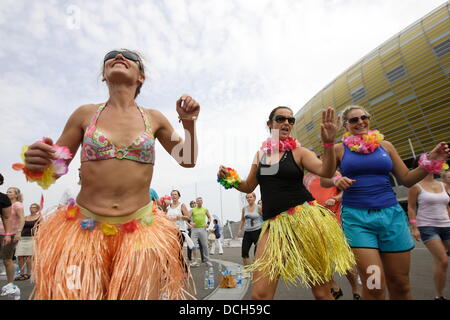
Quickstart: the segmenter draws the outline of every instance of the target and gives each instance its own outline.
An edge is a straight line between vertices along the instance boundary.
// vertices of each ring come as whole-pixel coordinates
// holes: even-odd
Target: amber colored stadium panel
[[[332,105],[339,113],[348,105],[363,105],[372,115],[371,128],[380,130],[390,142],[394,144],[403,160],[412,159],[414,150],[415,155],[429,151],[440,141],[450,141],[450,2],[446,2],[375,49],[339,76],[318,93],[295,114],[297,120],[292,134],[301,141],[303,145],[319,153],[323,151],[320,139],[320,131],[321,109]],[[339,139],[343,132],[341,128]]]

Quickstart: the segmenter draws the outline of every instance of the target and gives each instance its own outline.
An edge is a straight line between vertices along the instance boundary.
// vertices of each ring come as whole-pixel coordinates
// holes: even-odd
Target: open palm
[[[331,143],[335,141],[336,136],[338,129],[339,117],[337,117],[336,118],[334,109],[330,107],[327,108],[327,109],[322,112],[321,134],[321,138],[324,143]]]

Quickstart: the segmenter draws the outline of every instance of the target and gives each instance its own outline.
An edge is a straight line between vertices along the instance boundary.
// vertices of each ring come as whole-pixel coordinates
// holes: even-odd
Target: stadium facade
[[[385,42],[358,61],[335,79],[318,93],[295,114],[296,122],[292,134],[301,141],[303,146],[310,148],[320,154],[322,150],[320,135],[321,110],[325,107],[332,106],[340,113],[347,105],[362,105],[372,114],[371,128],[379,129],[386,139],[394,144],[405,163],[410,166],[414,156],[429,151],[440,141],[450,141],[450,19],[449,14],[450,2],[448,1]],[[343,132],[341,128],[338,142]],[[395,178],[393,184],[397,185]]]

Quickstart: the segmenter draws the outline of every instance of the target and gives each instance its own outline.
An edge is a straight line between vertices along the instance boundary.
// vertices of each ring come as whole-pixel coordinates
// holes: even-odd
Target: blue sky
[[[44,192],[36,184],[26,183],[22,174],[11,170],[11,164],[19,161],[20,147],[47,136],[57,140],[70,114],[81,104],[106,102],[107,91],[99,75],[104,54],[111,49],[126,48],[137,50],[144,55],[148,77],[136,102],[145,107],[162,111],[179,133],[181,129],[175,110],[175,102],[181,94],[188,93],[201,103],[201,113],[197,124],[200,150],[198,164],[195,169],[185,169],[178,166],[158,143],[155,170],[152,185],[160,195],[168,194],[173,186],[181,191],[182,201],[188,202],[197,195],[203,196],[205,205],[214,214],[235,221],[240,218],[241,200],[236,190],[222,190],[222,208],[220,204],[220,190],[215,178],[218,166],[222,164],[236,168],[243,178],[247,175],[253,156],[268,133],[264,124],[269,113],[276,105],[290,105],[296,112],[320,90],[354,63],[379,45],[444,2],[432,0],[282,0],[278,1],[258,0],[227,1],[223,0],[111,1],[2,0],[0,11],[0,77],[1,151],[0,171],[5,177],[5,183],[0,190],[4,192],[9,185],[19,187],[25,195],[25,206],[38,202],[42,191],[48,205],[57,203],[66,188],[76,189],[79,154],[73,160],[68,174]]]

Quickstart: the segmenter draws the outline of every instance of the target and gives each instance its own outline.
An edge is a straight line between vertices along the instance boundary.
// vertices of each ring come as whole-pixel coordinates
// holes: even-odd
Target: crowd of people
[[[165,116],[156,109],[144,109],[135,102],[146,76],[144,63],[137,52],[124,49],[107,52],[103,60],[102,76],[110,95],[105,103],[82,105],[72,113],[56,143],[48,137],[29,145],[23,153],[24,163],[14,168],[23,171],[29,181],[37,181],[44,189],[67,172],[67,168],[81,145],[80,189],[77,195],[69,196],[43,220],[38,203],[31,204],[29,216],[24,214],[23,197],[18,188],[9,187],[6,194],[0,193],[2,220],[0,232],[1,253],[8,281],[0,293],[20,296],[20,289],[13,282],[32,279],[34,285],[33,299],[131,299],[189,299],[192,278],[190,269],[211,263],[209,255],[225,253],[222,246],[223,234],[219,222],[204,206],[202,196],[189,203],[189,209],[181,200],[181,191],[175,190],[160,198],[150,186],[154,169],[156,139],[181,167],[190,168],[196,165],[198,149],[196,123],[200,110],[199,102],[186,94],[175,101],[175,109],[186,136],[180,137]],[[279,280],[309,287],[315,299],[338,299],[344,294],[334,280],[335,274],[345,275],[352,287],[353,299],[385,299],[387,292],[390,299],[412,299],[410,281],[411,250],[415,247],[414,240],[422,240],[434,259],[433,274],[437,300],[444,300],[450,238],[449,201],[450,179],[448,171],[443,173],[443,182],[436,181],[433,176],[442,170],[449,155],[448,143],[441,142],[434,149],[420,157],[417,168],[408,170],[395,148],[379,131],[370,129],[370,114],[361,106],[348,106],[339,118],[331,107],[322,112],[321,135],[323,150],[320,157],[290,135],[296,120],[290,107],[278,106],[271,111],[266,121],[269,137],[256,152],[247,177],[241,180],[233,169],[220,165],[216,179],[227,188],[234,188],[246,195],[247,205],[242,208],[238,235],[243,237],[241,254],[246,278],[252,279],[251,299],[274,299]],[[407,215],[399,203],[390,183],[391,173],[403,185],[409,188]],[[336,143],[339,129],[346,130],[341,143]],[[13,259],[16,255],[20,270],[16,277]],[[261,199],[256,203],[255,188],[260,185]],[[71,281],[66,281],[70,271],[77,276]],[[250,260],[250,250],[253,245],[254,260]],[[372,283],[374,271],[379,277]],[[186,259],[182,248],[186,242]]]

